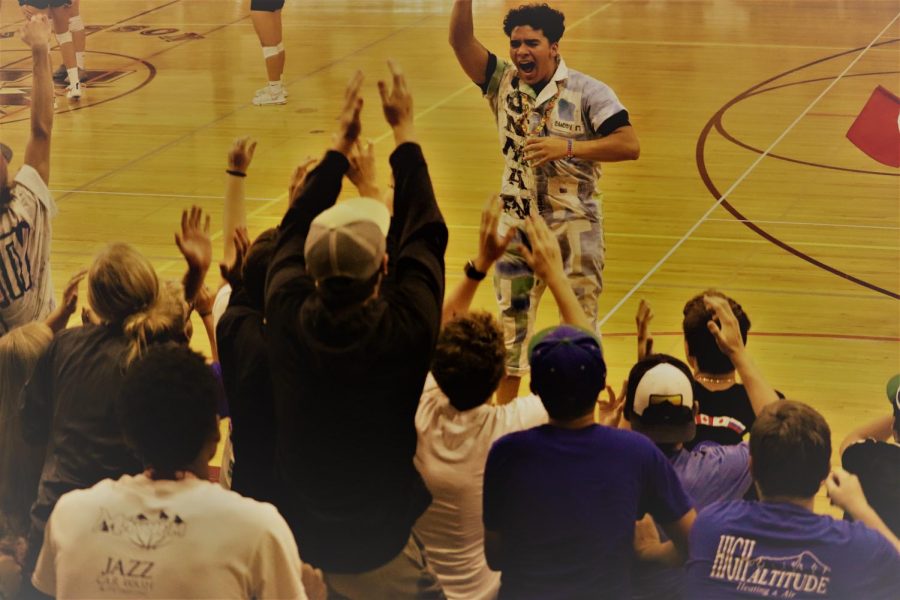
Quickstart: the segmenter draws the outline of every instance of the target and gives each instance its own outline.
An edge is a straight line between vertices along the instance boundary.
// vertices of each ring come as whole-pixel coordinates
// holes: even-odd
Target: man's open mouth
[[[518,66],[520,70],[524,73],[532,73],[535,69],[537,65],[533,62],[520,62]]]

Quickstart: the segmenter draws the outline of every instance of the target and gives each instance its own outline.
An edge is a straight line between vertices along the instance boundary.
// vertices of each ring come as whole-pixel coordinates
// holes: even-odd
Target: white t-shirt
[[[212,309],[214,328],[216,328],[220,319],[227,310],[232,292],[232,288],[230,284],[226,283],[217,291]]]
[[[57,214],[58,209],[46,184],[36,170],[28,165],[23,165],[15,177],[11,192],[13,197],[5,209],[0,210],[0,292],[0,336],[16,327],[33,321],[44,320],[55,307],[50,271],[51,221]]]
[[[60,497],[46,527],[44,543],[32,580],[37,589],[58,599],[91,598],[188,598],[205,599],[270,598],[307,600],[301,579],[301,561],[291,531],[274,506],[243,497],[210,482],[191,477],[177,481],[154,481],[143,475],[104,480],[89,489],[73,491]]]
[[[416,415],[418,441],[414,462],[433,497],[431,505],[417,521],[414,530],[426,547],[428,558],[450,600],[483,600],[495,598],[499,590],[500,574],[489,569],[484,554],[484,533],[482,519],[483,476],[487,455],[494,441],[507,434],[547,423],[548,416],[539,398],[535,396],[522,397],[502,406],[484,405],[462,412],[454,408],[429,373]]]

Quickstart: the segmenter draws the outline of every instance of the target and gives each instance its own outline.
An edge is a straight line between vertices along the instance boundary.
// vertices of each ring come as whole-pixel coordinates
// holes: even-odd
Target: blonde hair
[[[28,507],[33,499],[43,455],[43,448],[32,449],[23,442],[19,420],[19,402],[23,389],[32,375],[38,361],[52,341],[53,333],[47,325],[41,322],[31,322],[12,330],[0,338],[0,509],[4,514],[0,528],[22,529],[26,526]]]
[[[53,334],[50,328],[42,322],[31,322],[16,328],[10,331],[0,338],[0,401],[3,405],[0,410],[5,418],[8,403],[13,399],[17,398],[31,376],[37,361],[52,341]]]
[[[125,360],[125,367],[144,353],[149,344],[164,339],[177,339],[184,329],[185,313],[179,287],[177,292],[171,284],[161,285],[154,269],[148,260],[130,245],[123,243],[115,243],[109,245],[97,256],[88,273],[88,301],[96,315],[105,323],[120,325],[123,332],[131,341]]]

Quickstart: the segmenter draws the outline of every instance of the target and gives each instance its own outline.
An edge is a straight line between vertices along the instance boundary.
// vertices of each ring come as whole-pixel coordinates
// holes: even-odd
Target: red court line
[[[813,332],[761,332],[753,331],[750,336],[757,337],[772,337],[805,338],[834,339],[888,342],[900,342],[900,337],[856,335]],[[636,332],[615,332],[611,333],[603,332],[602,337],[636,337]],[[669,332],[652,332],[650,337],[661,336],[682,336],[684,332],[678,331],[671,331]]]
[[[721,193],[709,173],[706,162],[705,149],[711,130],[720,123],[724,114],[730,107],[748,97],[760,93],[762,88],[788,75],[827,61],[863,50],[863,46],[817,59],[776,75],[753,86],[729,101],[712,116],[699,134],[695,151],[695,159],[701,179],[713,197],[717,199],[721,198]],[[871,290],[895,299],[900,299],[900,293],[885,289],[818,260],[774,236],[747,217],[727,200],[723,200],[720,205],[748,228],[766,240],[795,256],[834,275]],[[882,46],[899,42],[899,38],[873,44],[872,47]]]

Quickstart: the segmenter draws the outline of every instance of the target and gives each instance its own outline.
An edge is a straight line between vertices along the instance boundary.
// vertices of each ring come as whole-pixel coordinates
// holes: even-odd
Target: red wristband
[[[566,159],[570,159],[574,157],[574,140],[570,139],[567,139],[567,146]]]

